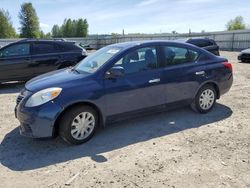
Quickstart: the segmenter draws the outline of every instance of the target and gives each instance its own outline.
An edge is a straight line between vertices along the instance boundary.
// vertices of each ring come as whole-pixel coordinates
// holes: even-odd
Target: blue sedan
[[[16,116],[20,122],[20,133],[25,136],[36,138],[48,137],[52,137],[59,134],[66,142],[73,144],[80,144],[86,142],[92,137],[99,126],[104,126],[109,122],[120,120],[158,110],[162,110],[189,105],[197,112],[202,113],[207,113],[212,109],[217,99],[229,90],[233,81],[232,66],[227,59],[213,55],[209,52],[187,43],[168,41],[145,41],[143,42],[132,42],[115,44],[102,48],[86,58],[74,67],[48,73],[37,77],[27,82],[17,99],[17,104],[15,110]]]

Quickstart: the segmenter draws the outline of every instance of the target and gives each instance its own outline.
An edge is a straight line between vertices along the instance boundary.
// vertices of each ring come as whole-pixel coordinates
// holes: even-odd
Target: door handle
[[[149,80],[149,83],[155,83],[160,82],[160,78],[156,79]]]
[[[205,71],[199,71],[194,73],[197,75],[204,75],[205,73]]]

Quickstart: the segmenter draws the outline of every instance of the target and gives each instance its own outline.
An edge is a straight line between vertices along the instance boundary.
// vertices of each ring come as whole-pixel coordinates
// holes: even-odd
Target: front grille
[[[16,104],[18,105],[22,100],[24,97],[25,96],[19,95],[16,100]]]
[[[16,104],[18,105],[24,98],[31,94],[31,92],[25,89],[24,88],[18,96],[16,100]]]
[[[242,58],[250,58],[250,54],[242,54]]]

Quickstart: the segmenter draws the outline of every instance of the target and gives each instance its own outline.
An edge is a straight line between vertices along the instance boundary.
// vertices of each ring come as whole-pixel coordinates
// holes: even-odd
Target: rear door
[[[28,79],[28,78],[32,77],[32,71],[30,65],[29,67],[30,61],[30,44],[28,43],[15,43],[0,50],[0,80],[6,81],[19,80]]]
[[[35,73],[37,75],[48,72],[54,70],[55,70],[58,68],[60,61],[60,54],[55,46],[53,42],[46,42],[36,41],[38,42],[33,42],[32,47],[32,53],[31,57],[32,63],[31,61],[31,66],[34,67]]]
[[[162,65],[164,68],[164,73],[162,79],[165,85],[166,103],[171,103],[183,101],[188,101],[192,99],[200,84],[204,78],[203,75],[205,66],[197,63],[197,61],[199,54],[197,51],[185,47],[177,46],[171,46],[164,45],[162,48]]]

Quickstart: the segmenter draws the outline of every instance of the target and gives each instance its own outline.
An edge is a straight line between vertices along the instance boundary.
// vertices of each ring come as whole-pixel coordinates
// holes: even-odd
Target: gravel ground
[[[184,108],[127,121],[111,125],[104,129],[99,130],[94,138],[86,144],[78,146],[67,146],[60,138],[43,140],[37,140],[21,137],[18,132],[18,122],[13,113],[16,97],[22,85],[20,84],[2,85],[0,89],[0,139],[1,143],[0,150],[0,187],[100,187],[199,187],[250,187],[250,76],[250,64],[238,63],[236,59],[237,52],[221,52],[226,57],[233,63],[234,73],[234,84],[230,91],[219,100],[213,111],[204,115],[195,113],[188,108]]]

